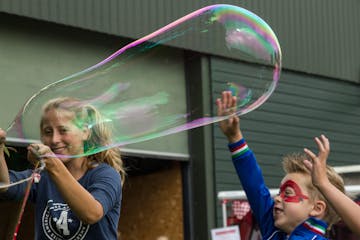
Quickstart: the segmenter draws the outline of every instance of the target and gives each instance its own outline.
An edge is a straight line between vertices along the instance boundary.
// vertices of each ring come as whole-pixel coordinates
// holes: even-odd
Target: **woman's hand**
[[[0,183],[4,184],[8,184],[10,183],[7,165],[6,164],[4,152],[6,152],[8,153],[5,146],[6,136],[6,132],[2,129],[0,127]],[[0,192],[3,192],[7,190],[7,188],[2,188],[1,187]]]
[[[36,166],[40,160],[45,160],[49,158],[56,158],[55,154],[53,153],[49,147],[43,144],[30,144],[27,149],[28,149],[28,152],[27,157],[29,162]]]
[[[5,141],[6,143],[6,132],[2,129],[0,127],[0,147],[4,147]]]

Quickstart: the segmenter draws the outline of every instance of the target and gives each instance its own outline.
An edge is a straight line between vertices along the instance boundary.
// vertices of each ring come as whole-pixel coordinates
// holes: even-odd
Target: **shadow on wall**
[[[16,225],[18,221],[17,217],[19,216],[19,212],[21,207],[21,202],[1,201],[0,204],[0,213],[1,211],[0,220],[0,240],[14,240],[14,235],[13,235]],[[26,209],[25,209],[21,223],[19,231],[18,230],[17,240],[29,240],[29,236],[34,236],[34,208],[32,204],[27,203]]]

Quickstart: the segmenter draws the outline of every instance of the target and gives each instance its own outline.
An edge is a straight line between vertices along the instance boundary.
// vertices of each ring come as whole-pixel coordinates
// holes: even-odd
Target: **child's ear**
[[[325,202],[321,200],[316,200],[313,207],[312,211],[310,212],[310,216],[318,218],[320,218],[320,219],[324,217],[326,210],[327,206]]]

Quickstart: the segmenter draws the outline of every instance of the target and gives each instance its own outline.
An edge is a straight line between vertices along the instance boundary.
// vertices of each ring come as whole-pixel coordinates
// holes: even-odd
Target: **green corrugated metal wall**
[[[138,38],[150,33],[171,22],[191,12],[207,5],[222,3],[237,5],[252,11],[264,19],[273,29],[278,37],[284,53],[284,68],[297,71],[347,80],[360,83],[360,67],[358,63],[360,58],[360,13],[360,2],[356,0],[304,0],[300,1],[278,0],[247,0],[241,1],[235,0],[205,1],[183,0],[163,0],[155,1],[133,0],[109,0],[105,1],[93,0],[0,0],[0,11],[87,29],[132,38]],[[222,52],[216,52],[212,49],[195,48],[190,41],[184,48],[221,56]]]
[[[241,124],[244,135],[249,145],[255,153],[262,168],[265,179],[269,187],[277,187],[283,175],[281,167],[281,156],[286,153],[301,151],[306,147],[316,151],[316,146],[312,138],[324,133],[331,141],[331,153],[329,159],[329,163],[334,166],[354,164],[359,164],[360,144],[360,86],[358,85],[334,79],[329,79],[287,71],[283,71],[277,88],[270,98],[259,108],[241,117]],[[215,184],[216,191],[240,190],[241,186],[232,164],[227,147],[227,142],[217,125],[213,125],[214,138]],[[211,70],[213,101],[219,96],[221,87],[232,76],[241,76],[241,64],[228,60],[213,57],[211,61]],[[221,225],[221,210],[219,204],[217,210],[218,225]]]
[[[79,72],[101,61],[125,45],[126,40],[121,38],[58,25],[0,13],[0,71],[2,75],[0,81],[1,85],[0,92],[0,108],[5,110],[0,117],[0,126],[5,129],[9,127],[16,115],[27,100],[41,89],[49,84]],[[136,64],[139,74],[131,74],[130,67],[125,68],[117,67],[124,70],[120,79],[125,82],[131,81],[132,87],[136,89],[140,97],[145,97],[145,91],[151,89],[155,92],[165,92],[175,100],[168,111],[186,112],[186,90],[184,73],[183,50],[166,47],[152,51],[151,59],[138,53]],[[161,137],[156,139],[129,145],[123,148],[123,152],[133,152],[137,150],[143,154],[171,157],[181,160],[188,160],[188,154],[187,131],[174,135]],[[94,90],[102,91],[101,87],[92,86]],[[145,81],[135,84],[135,75],[139,78],[138,81]],[[37,119],[32,119],[34,126],[38,126]],[[116,77],[108,71],[107,78]],[[39,131],[34,128],[34,135]],[[8,143],[11,137],[8,133]]]

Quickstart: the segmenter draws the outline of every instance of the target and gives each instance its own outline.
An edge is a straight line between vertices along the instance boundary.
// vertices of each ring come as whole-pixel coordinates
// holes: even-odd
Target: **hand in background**
[[[305,166],[310,170],[313,184],[318,187],[324,184],[328,184],[329,182],[327,175],[327,159],[329,155],[330,151],[330,144],[329,140],[324,136],[326,135],[322,135],[319,137],[315,137],[315,141],[317,145],[318,149],[318,155],[315,154],[310,150],[306,148],[305,147],[304,152],[308,155],[310,159],[304,161]]]

